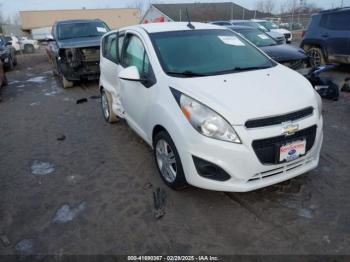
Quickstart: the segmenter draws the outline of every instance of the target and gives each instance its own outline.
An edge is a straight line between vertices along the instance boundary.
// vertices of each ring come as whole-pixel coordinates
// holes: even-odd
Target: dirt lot
[[[320,164],[316,170],[287,182],[250,193],[221,193],[192,188],[177,193],[165,187],[156,170],[151,150],[124,122],[112,125],[106,123],[102,117],[97,83],[84,84],[67,90],[62,89],[59,82],[51,73],[49,64],[43,54],[20,56],[18,68],[8,74],[10,84],[3,91],[3,100],[0,105],[0,254],[221,254],[350,254],[350,135],[350,93],[342,93],[339,102],[324,101],[325,137]],[[152,193],[158,186],[166,192],[165,215],[158,220],[154,216]],[[87,103],[76,104],[76,99],[87,98]]]

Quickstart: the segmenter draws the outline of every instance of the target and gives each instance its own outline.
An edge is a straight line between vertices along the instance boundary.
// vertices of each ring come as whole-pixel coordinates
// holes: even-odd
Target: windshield
[[[105,23],[97,21],[93,21],[95,22],[81,22],[75,23],[59,24],[58,29],[58,39],[62,40],[67,39],[83,37],[90,37],[101,36],[107,32],[109,31],[109,29]]]
[[[269,30],[275,29],[279,29],[279,26],[274,23],[270,21],[262,21],[257,23],[259,23],[259,24],[263,26]]]
[[[254,44],[259,47],[270,46],[277,45],[278,43],[276,41],[266,34],[258,30],[234,30],[239,33],[240,33],[247,39]]]
[[[181,74],[186,77],[222,74],[243,70],[257,69],[262,68],[266,68],[276,65],[258,50],[237,34],[229,30],[219,30],[197,30],[169,32],[155,33],[151,34],[151,38],[159,59],[165,72],[171,75]]]

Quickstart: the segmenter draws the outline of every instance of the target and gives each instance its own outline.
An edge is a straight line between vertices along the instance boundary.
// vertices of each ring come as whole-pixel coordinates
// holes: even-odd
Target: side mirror
[[[119,75],[119,78],[124,80],[131,81],[143,81],[143,79],[141,79],[139,72],[136,66],[131,66],[122,70]]]

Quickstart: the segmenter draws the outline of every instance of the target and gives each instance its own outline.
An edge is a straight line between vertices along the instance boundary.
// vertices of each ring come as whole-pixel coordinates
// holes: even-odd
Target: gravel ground
[[[350,93],[342,93],[339,102],[324,101],[325,136],[320,165],[313,171],[284,183],[250,193],[223,193],[191,188],[176,192],[165,187],[156,170],[151,149],[123,122],[112,125],[105,122],[101,114],[98,87],[97,83],[85,83],[70,89],[62,89],[57,78],[53,76],[50,66],[42,53],[18,57],[19,64],[15,71],[8,73],[9,85],[3,89],[3,100],[0,105],[0,254],[43,254],[220,254],[350,254],[350,163],[349,159],[350,137],[348,132],[350,127]],[[152,194],[159,186],[166,196],[163,218],[155,219]],[[88,98],[86,103],[76,104],[77,99]]]

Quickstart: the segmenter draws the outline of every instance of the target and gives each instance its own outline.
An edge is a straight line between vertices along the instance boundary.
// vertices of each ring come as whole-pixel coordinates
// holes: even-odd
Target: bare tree
[[[132,8],[136,8],[140,10],[140,15],[142,16],[148,9],[150,5],[150,1],[148,0],[134,0],[130,2],[127,6],[127,7]]]
[[[275,6],[274,5],[274,4],[273,0],[265,0],[264,5],[264,12],[267,13],[271,14],[273,11]]]
[[[255,9],[260,12],[264,12],[264,1],[262,0],[258,0],[255,4]]]

